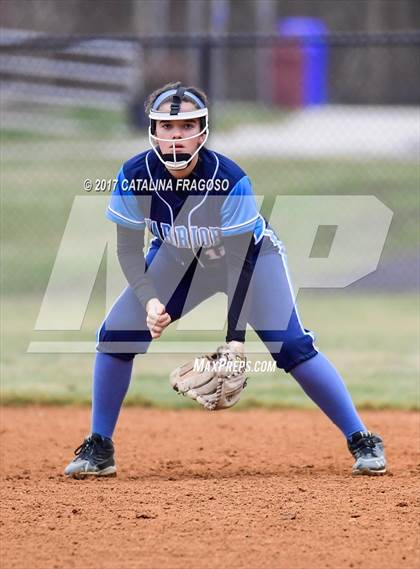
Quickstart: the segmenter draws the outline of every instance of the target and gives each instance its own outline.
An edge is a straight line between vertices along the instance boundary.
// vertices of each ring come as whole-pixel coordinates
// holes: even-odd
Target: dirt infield
[[[33,407],[2,409],[1,567],[7,569],[109,569],[176,569],[253,568],[298,569],[337,568],[390,569],[419,567],[418,517],[419,431],[419,416],[413,412],[367,412],[362,415],[371,429],[380,431],[386,439],[392,474],[384,477],[351,477],[352,460],[340,435],[319,412],[250,410],[241,412],[169,411],[128,408],[123,411],[116,437],[118,478],[82,481],[64,479],[62,470],[89,427],[89,409]]]

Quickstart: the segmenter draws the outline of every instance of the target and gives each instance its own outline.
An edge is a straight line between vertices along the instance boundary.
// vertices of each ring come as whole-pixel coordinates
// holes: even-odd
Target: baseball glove
[[[231,407],[239,401],[242,391],[246,387],[247,379],[245,375],[247,368],[247,360],[246,356],[230,349],[226,343],[217,348],[216,352],[197,357],[176,368],[170,375],[170,382],[174,390],[195,400],[207,410],[218,410]]]

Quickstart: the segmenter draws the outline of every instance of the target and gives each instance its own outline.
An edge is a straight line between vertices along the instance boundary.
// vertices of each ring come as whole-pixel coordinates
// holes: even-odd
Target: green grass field
[[[30,134],[5,132],[2,137],[1,270],[2,294],[2,395],[4,403],[54,402],[65,403],[85,403],[89,401],[92,354],[29,354],[26,349],[32,340],[93,341],[95,330],[104,314],[103,275],[98,278],[81,332],[34,332],[34,325],[74,198],[85,194],[82,180],[114,177],[121,164],[112,149],[137,135],[129,132],[117,113],[56,111],[61,118],[77,121],[83,126],[82,134],[55,138]],[[411,292],[392,293],[383,291],[353,293],[351,288],[340,291],[303,291],[300,297],[300,309],[306,326],[316,331],[319,346],[333,361],[343,374],[357,403],[366,407],[418,408],[418,342],[419,338],[418,301]],[[375,195],[395,213],[383,253],[384,262],[390,263],[397,258],[412,260],[417,247],[419,170],[417,163],[386,160],[298,160],[268,158],[264,160],[238,161],[252,178],[256,192],[264,195],[263,213],[268,215],[277,195]],[[137,358],[134,378],[127,402],[174,407],[195,405],[169,390],[167,378],[171,368],[186,357],[181,355],[150,355]],[[253,405],[305,407],[310,404],[289,376],[278,371],[273,374],[253,376],[238,408]],[[170,329],[166,336],[167,341],[210,340],[215,345],[223,339],[223,332],[189,332]],[[227,130],[236,124],[229,113],[217,127]],[[262,121],[283,120],[280,115],[266,109]],[[249,119],[256,118],[255,108],[247,108]],[[409,275],[401,274],[402,282],[416,269],[408,267]]]
[[[331,359],[343,375],[357,404],[366,408],[398,408],[411,409],[419,407],[418,374],[418,300],[414,294],[357,294],[331,292],[303,292],[300,296],[300,309],[305,325],[316,331],[318,345]],[[4,403],[88,403],[90,395],[90,381],[93,356],[89,354],[26,354],[30,340],[93,341],[96,325],[103,316],[101,302],[96,302],[88,312],[81,332],[36,332],[32,331],[39,305],[33,297],[12,297],[6,299],[3,306],[4,321],[3,342],[2,397]],[[164,407],[188,407],[195,404],[177,395],[169,388],[168,377],[170,369],[192,355],[172,354],[145,354],[136,359],[134,377],[127,400],[129,404],[139,403]],[[312,406],[290,376],[278,370],[272,374],[253,374],[239,408],[255,405],[279,407],[304,407]],[[176,330],[174,324],[159,342],[185,341],[209,340],[215,347],[223,338],[224,332],[193,332]],[[197,309],[203,318],[215,307],[213,303]],[[247,338],[250,342],[255,340],[254,334],[249,332]],[[269,358],[268,354],[251,357]],[[216,307],[222,304],[215,298]]]

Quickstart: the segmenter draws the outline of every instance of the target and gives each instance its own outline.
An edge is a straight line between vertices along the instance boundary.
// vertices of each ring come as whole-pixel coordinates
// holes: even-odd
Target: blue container
[[[280,21],[278,25],[278,31],[281,37],[301,38],[298,44],[302,56],[301,81],[301,88],[300,99],[304,106],[325,104],[327,101],[327,77],[328,55],[328,45],[322,40],[322,36],[328,33],[327,25],[321,20],[312,18],[291,17]]]

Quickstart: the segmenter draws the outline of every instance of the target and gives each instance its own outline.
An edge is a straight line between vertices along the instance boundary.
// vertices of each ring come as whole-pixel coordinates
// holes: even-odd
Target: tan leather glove
[[[176,368],[170,375],[170,382],[173,388],[179,393],[187,396],[195,400],[207,410],[218,410],[231,407],[239,401],[242,391],[246,386],[247,358],[243,353],[232,349],[227,344],[223,344],[213,353],[197,357]]]

